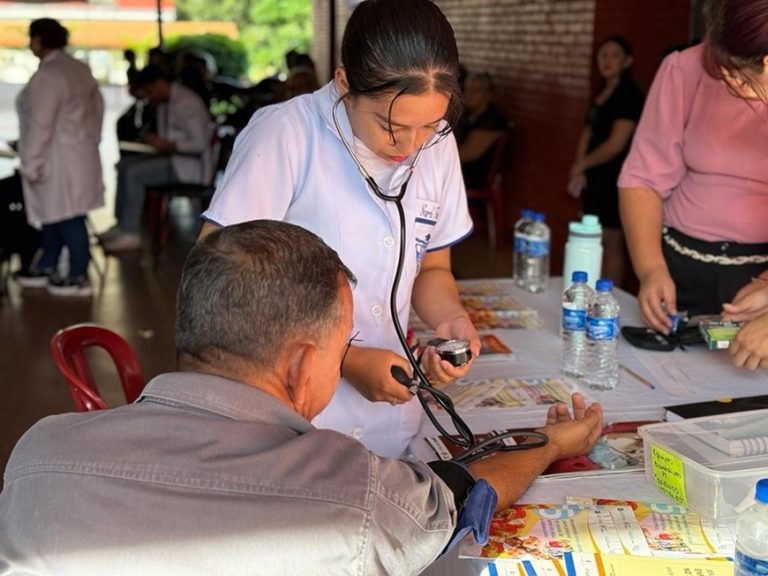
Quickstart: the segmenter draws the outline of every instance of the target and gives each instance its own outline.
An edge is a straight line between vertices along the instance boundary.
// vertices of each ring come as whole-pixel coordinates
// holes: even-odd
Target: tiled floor
[[[80,322],[94,322],[102,324],[123,335],[136,351],[147,378],[174,369],[173,330],[175,293],[180,268],[186,253],[196,237],[198,221],[188,205],[181,203],[174,206],[175,232],[168,251],[162,256],[159,268],[153,270],[147,254],[136,253],[118,258],[105,258],[98,248],[94,248],[94,258],[107,270],[101,283],[95,269],[91,268],[91,277],[97,289],[93,299],[56,298],[43,291],[21,290],[13,281],[9,282],[10,293],[0,304],[0,471],[4,468],[11,449],[22,433],[37,420],[48,415],[71,411],[73,406],[66,384],[58,374],[49,354],[50,337],[61,327]],[[511,251],[507,249],[497,251],[489,249],[485,238],[479,235],[470,238],[454,249],[454,271],[459,278],[507,276],[511,273]],[[101,385],[102,395],[111,406],[122,402],[122,393],[106,354],[93,353],[94,376]]]

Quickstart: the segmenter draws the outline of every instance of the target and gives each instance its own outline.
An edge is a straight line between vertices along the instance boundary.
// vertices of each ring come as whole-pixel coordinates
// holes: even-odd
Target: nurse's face
[[[40,36],[36,35],[29,38],[29,47],[31,52],[38,58],[42,58],[43,54],[43,46],[41,41]]]
[[[353,133],[359,139],[373,152],[384,159],[394,162],[402,162],[434,136],[448,109],[449,98],[445,95],[434,91],[419,95],[405,94],[396,97],[396,93],[384,94],[375,98],[362,96],[345,98],[344,102]],[[337,84],[342,94],[347,93],[345,77],[341,83],[337,71]]]

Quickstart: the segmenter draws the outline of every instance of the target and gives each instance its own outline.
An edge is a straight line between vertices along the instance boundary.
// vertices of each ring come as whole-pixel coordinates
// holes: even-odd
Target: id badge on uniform
[[[417,200],[414,233],[415,249],[417,269],[419,269],[422,261],[426,253],[435,226],[438,220],[441,206],[440,203],[429,200],[418,198]]]

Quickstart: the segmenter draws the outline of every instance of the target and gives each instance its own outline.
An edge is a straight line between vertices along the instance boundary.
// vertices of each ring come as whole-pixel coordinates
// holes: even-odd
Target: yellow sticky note
[[[652,471],[657,488],[662,492],[679,502],[684,506],[687,506],[687,500],[685,488],[684,466],[680,458],[654,444],[651,449],[651,457]]]

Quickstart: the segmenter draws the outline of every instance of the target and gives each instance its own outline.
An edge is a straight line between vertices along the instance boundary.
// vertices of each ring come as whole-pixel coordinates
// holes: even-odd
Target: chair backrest
[[[77,411],[88,411],[109,408],[100,397],[84,352],[88,347],[95,346],[104,349],[111,357],[114,363],[122,385],[127,403],[132,403],[137,399],[144,387],[145,381],[140,365],[132,348],[122,337],[108,329],[94,324],[77,324],[59,330],[51,339],[51,351],[53,360],[68,383]]]
[[[485,186],[489,190],[501,183],[505,156],[507,148],[511,135],[511,126],[498,139],[495,144],[494,152],[487,177]]]

